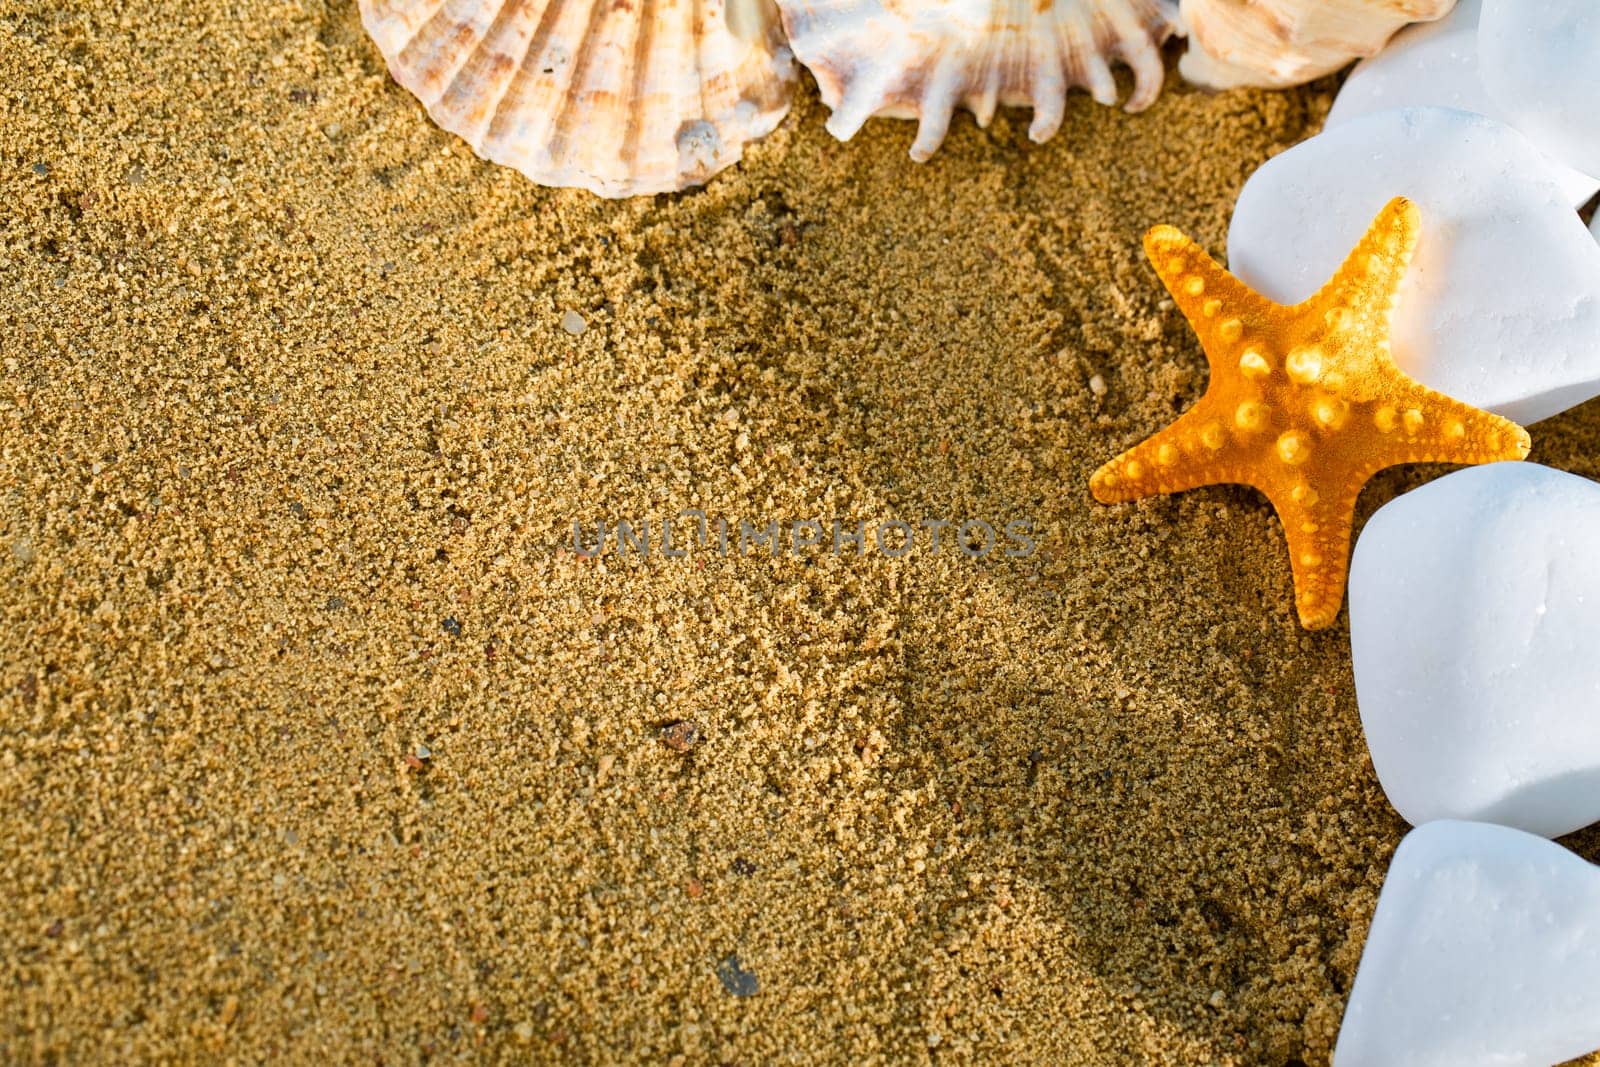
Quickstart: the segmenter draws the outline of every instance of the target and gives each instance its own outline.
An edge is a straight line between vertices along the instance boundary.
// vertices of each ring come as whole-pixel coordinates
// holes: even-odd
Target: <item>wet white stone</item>
[[[1403,371],[1434,389],[1526,424],[1545,418],[1600,393],[1600,250],[1531,144],[1512,129],[1485,117],[1451,109],[1417,108],[1386,111],[1350,120],[1278,155],[1256,171],[1239,196],[1228,239],[1230,266],[1245,281],[1279,303],[1294,304],[1312,295],[1334,273],[1388,199],[1409,196],[1421,209],[1422,231],[1393,322],[1393,356]]]
[[[1440,820],[1413,830],[1397,848],[1381,893],[1335,1048],[1334,1067],[1453,1067],[1557,1064],[1600,1047],[1600,870],[1558,845],[1512,829],[1479,823]]]
[[[1395,810],[1414,825],[1445,817],[1499,823],[1546,836],[1558,836],[1600,820],[1600,483],[1530,463],[1512,462],[1462,469],[1385,504],[1367,523],[1354,550],[1349,586],[1352,658],[1360,715],[1376,773]]]
[[[1507,120],[1553,157],[1588,174],[1600,174],[1600,6],[1591,0],[1482,0],[1478,39],[1480,72],[1485,89]]]
[[[1342,86],[1325,124],[1330,128],[1361,116],[1398,107],[1439,106],[1475,112],[1515,127],[1517,121],[1491,98],[1480,77],[1478,29],[1482,0],[1461,0],[1447,17],[1433,22],[1416,23],[1397,34],[1381,52],[1357,65]],[[1581,206],[1600,190],[1600,181],[1541,152],[1571,205]]]

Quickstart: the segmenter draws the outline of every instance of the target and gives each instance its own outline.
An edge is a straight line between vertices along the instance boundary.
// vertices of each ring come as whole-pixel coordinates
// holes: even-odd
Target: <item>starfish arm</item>
[[[1230,344],[1246,331],[1257,327],[1284,309],[1251,289],[1219,264],[1199,245],[1173,226],[1160,225],[1148,230],[1144,240],[1145,253],[1179,309],[1193,326],[1214,367],[1217,338]]]
[[[1388,356],[1387,337],[1400,290],[1420,234],[1420,214],[1415,204],[1405,197],[1395,197],[1384,206],[1340,268],[1316,294],[1298,307],[1317,309],[1329,317],[1329,327],[1343,326],[1354,332],[1369,332],[1384,339],[1378,344],[1383,355]]]
[[[1091,492],[1101,503],[1118,503],[1238,480],[1233,448],[1208,399],[1204,399],[1169,426],[1103,465],[1090,479]]]
[[[1284,528],[1294,582],[1297,613],[1302,625],[1309,630],[1323,629],[1335,621],[1342,605],[1348,574],[1353,516],[1359,489],[1358,485],[1354,490],[1332,491],[1326,496],[1304,490],[1292,495],[1273,491],[1269,496]]]
[[[1373,419],[1385,435],[1371,465],[1372,470],[1403,463],[1435,463],[1474,464],[1525,459],[1532,443],[1526,430],[1512,421],[1477,408],[1430,389],[1410,379],[1404,379],[1393,392],[1393,401],[1378,408]]]

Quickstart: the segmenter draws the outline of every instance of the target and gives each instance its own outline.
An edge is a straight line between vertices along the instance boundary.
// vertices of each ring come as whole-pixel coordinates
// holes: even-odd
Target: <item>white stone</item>
[[[1397,34],[1381,52],[1357,65],[1343,84],[1325,123],[1330,128],[1361,116],[1398,107],[1439,106],[1475,112],[1515,127],[1513,119],[1491,99],[1479,75],[1478,26],[1482,0],[1460,0],[1450,14],[1433,22],[1414,24]],[[1547,156],[1546,160],[1571,205],[1582,206],[1600,189],[1600,181]]]
[[[1279,303],[1293,304],[1309,297],[1332,275],[1388,200],[1402,194],[1420,208],[1422,231],[1393,322],[1393,355],[1402,370],[1432,388],[1523,423],[1538,421],[1600,393],[1600,250],[1533,149],[1519,133],[1488,118],[1451,109],[1419,108],[1385,111],[1346,122],[1278,155],[1256,171],[1240,194],[1228,237],[1229,265],[1242,279]]]
[[[1385,505],[1367,522],[1354,551],[1349,586],[1352,657],[1359,710],[1376,774],[1395,809],[1414,826],[1441,817],[1500,823],[1553,838],[1600,820],[1600,483],[1533,464],[1512,462],[1468,468],[1440,478]]]
[[[1417,828],[1403,840],[1390,864],[1348,1003],[1333,1060],[1335,1067],[1458,1067],[1556,1064],[1600,1047],[1600,870],[1558,845],[1506,827],[1442,820]]]
[[[1600,174],[1600,47],[1600,6],[1592,0],[1484,0],[1479,23],[1479,68],[1485,89],[1509,121],[1554,158],[1591,174]]]

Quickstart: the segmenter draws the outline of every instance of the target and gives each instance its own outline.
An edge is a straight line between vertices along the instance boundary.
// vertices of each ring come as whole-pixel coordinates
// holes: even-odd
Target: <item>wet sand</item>
[[[809,85],[780,131],[702,191],[620,203],[540,187],[474,157],[389,79],[351,4],[166,2],[132,11],[0,2],[0,691],[0,1062],[1075,1063],[1316,1064],[1327,1060],[1385,866],[1404,828],[1379,791],[1360,735],[1345,630],[1300,631],[1280,529],[1262,496],[1226,487],[1111,509],[1090,501],[1087,474],[1197,399],[1206,382],[1202,352],[1140,256],[1144,228],[1174,222],[1220,254],[1237,188],[1260,161],[1318,128],[1332,88],[1213,96],[1177,85],[1140,117],[1073,100],[1060,136],[1034,147],[1016,111],[981,132],[963,115],[931,164],[909,163],[910,124],[876,120],[850,145],[833,142]],[[1033,553],[971,555],[922,535],[909,554],[733,551],[586,559],[573,550],[573,522],[658,522],[687,508],[730,523],[1031,522]],[[1600,406],[1534,426],[1535,460],[1600,477]],[[1363,514],[1438,470],[1386,473],[1363,496]],[[1569,842],[1600,858],[1595,834]]]

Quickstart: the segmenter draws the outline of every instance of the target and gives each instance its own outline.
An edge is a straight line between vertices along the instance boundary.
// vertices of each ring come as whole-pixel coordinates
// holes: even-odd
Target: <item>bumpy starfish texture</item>
[[[1210,366],[1210,383],[1200,402],[1164,430],[1101,467],[1091,478],[1092,493],[1105,504],[1221,483],[1247,484],[1265,492],[1283,524],[1290,552],[1300,623],[1310,630],[1325,627],[1335,619],[1343,599],[1356,499],[1364,483],[1383,467],[1420,462],[1472,464],[1524,458],[1531,444],[1527,433],[1514,423],[1444,396],[1407,377],[1392,361],[1389,348],[1390,320],[1420,227],[1416,205],[1399,197],[1386,206],[1337,273],[1309,300],[1294,306],[1278,305],[1250,289],[1177,229],[1158,225],[1145,236],[1146,252],[1173,298],[1198,335]]]

